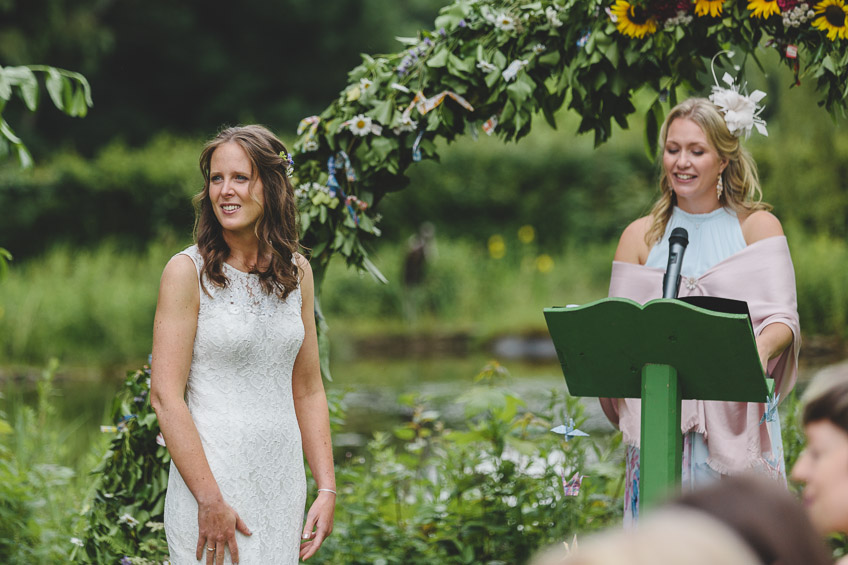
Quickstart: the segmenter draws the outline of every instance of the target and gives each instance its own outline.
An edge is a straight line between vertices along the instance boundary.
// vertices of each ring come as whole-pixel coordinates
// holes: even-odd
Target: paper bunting
[[[564,473],[561,473],[564,496],[578,496],[584,475],[580,475],[579,471],[576,471],[570,480],[566,480]]]
[[[556,427],[551,429],[550,431],[564,436],[565,441],[567,441],[573,437],[588,437],[588,434],[580,430],[575,428],[573,419],[569,418],[566,424],[562,425]]]

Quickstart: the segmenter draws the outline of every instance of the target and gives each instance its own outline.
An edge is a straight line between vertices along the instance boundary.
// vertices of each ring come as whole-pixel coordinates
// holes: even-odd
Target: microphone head
[[[669,240],[669,244],[678,244],[684,247],[688,246],[688,233],[686,229],[681,227],[678,227],[673,229],[670,235]]]

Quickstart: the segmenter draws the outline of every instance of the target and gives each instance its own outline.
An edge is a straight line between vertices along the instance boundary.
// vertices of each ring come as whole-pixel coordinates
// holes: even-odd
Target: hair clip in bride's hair
[[[743,94],[739,91],[744,89],[745,85],[735,85],[733,77],[726,71],[722,79],[730,88],[722,87],[716,77],[714,66],[715,59],[724,52],[732,56],[732,51],[721,51],[712,58],[711,67],[715,84],[712,88],[712,94],[708,97],[724,115],[726,123],[730,132],[738,137],[744,134],[746,139],[750,136],[751,130],[755,127],[760,134],[767,136],[766,122],[758,116],[764,108],[758,104],[767,94],[757,89],[749,95]]]

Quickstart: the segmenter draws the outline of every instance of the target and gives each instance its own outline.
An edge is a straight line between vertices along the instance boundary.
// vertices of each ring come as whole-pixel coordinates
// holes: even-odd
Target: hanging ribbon
[[[466,110],[470,112],[474,111],[474,107],[461,96],[452,91],[446,90],[430,98],[419,99],[419,101],[416,107],[422,116],[439,106],[443,102],[446,97],[450,97]],[[423,93],[418,94],[423,98]]]
[[[339,151],[335,156],[331,155],[328,159],[328,180],[327,185],[330,190],[331,196],[338,197],[345,202],[345,206],[354,222],[358,227],[359,221],[357,213],[352,206],[351,199],[347,196],[336,178],[336,170],[344,168],[347,182],[350,183],[356,182],[357,178],[348,156],[345,151]],[[341,166],[337,163],[337,159],[342,162]]]
[[[297,135],[301,135],[308,127],[308,132],[303,143],[303,149],[305,152],[318,150],[317,129],[321,118],[313,115],[302,119],[299,124],[297,130]]]
[[[307,138],[311,138],[316,134],[318,125],[320,121],[320,116],[313,115],[302,119],[299,123],[297,130],[297,135],[301,135],[305,131],[308,126],[309,132]]]
[[[421,151],[419,145],[422,139],[425,130],[422,129],[417,136],[413,144],[412,149],[412,158],[414,162],[419,162],[422,160],[422,156]]]

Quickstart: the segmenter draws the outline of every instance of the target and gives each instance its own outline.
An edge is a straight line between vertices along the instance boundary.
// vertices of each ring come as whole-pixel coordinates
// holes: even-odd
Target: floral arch
[[[668,107],[675,104],[677,87],[704,92],[713,81],[709,61],[723,49],[736,52],[733,62],[740,64],[750,57],[757,61],[757,48],[777,50],[782,61],[794,72],[795,81],[815,81],[821,105],[833,114],[845,112],[848,83],[848,0],[457,0],[440,11],[432,31],[420,31],[417,37],[398,38],[406,48],[394,54],[368,56],[349,73],[349,83],[323,114],[302,119],[294,149],[303,241],[310,249],[319,286],[332,255],[341,254],[348,264],[383,278],[370,261],[363,243],[380,235],[376,207],[387,193],[405,188],[408,181],[403,172],[415,161],[438,158],[435,139],[451,140],[464,133],[499,136],[506,141],[520,139],[530,131],[533,113],[540,113],[555,127],[554,113],[565,105],[582,117],[578,133],[593,131],[596,145],[610,137],[612,120],[626,128],[628,117],[636,111],[630,96],[640,88],[655,95],[646,117],[647,139],[652,150],[656,149],[658,130]],[[717,72],[724,65],[734,72],[727,57],[716,61]]]

